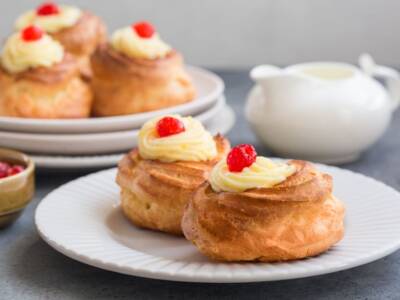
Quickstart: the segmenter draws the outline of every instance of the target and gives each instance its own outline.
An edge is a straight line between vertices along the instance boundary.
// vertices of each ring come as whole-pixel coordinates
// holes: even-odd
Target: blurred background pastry
[[[181,54],[162,41],[155,29],[152,25],[146,22],[141,22],[130,26],[122,28],[114,32],[109,43],[99,46],[92,57],[93,79],[92,83],[95,96],[93,112],[97,116],[108,116],[129,114],[154,110],[184,103],[193,100],[195,96],[195,89],[189,77],[185,71]]]
[[[0,62],[0,116],[7,116],[31,118],[82,118],[89,117],[92,100],[92,94],[88,85],[81,79],[77,60],[70,54],[65,52],[62,45],[44,32],[38,26],[29,26],[13,34],[7,39],[2,52]]]
[[[213,137],[204,128],[200,122],[190,117],[184,118],[177,115],[154,119],[145,123],[140,131],[138,148],[126,155],[119,164],[117,182],[121,188],[121,200],[123,213],[135,224],[142,227],[163,231],[175,234],[182,234],[181,223],[184,207],[198,187],[206,181],[210,170],[221,158],[225,156],[230,147],[228,141],[220,135]]]
[[[225,261],[282,261],[299,259],[320,254],[342,239],[344,231],[344,205],[332,195],[332,176],[318,172],[309,162],[292,160],[287,163],[274,162],[257,154],[251,145],[240,145],[233,148],[226,159],[220,161],[211,172],[209,182],[201,186],[186,208],[182,222],[182,229],[186,238],[194,243],[201,252],[213,259]]]
[[[39,26],[55,39],[59,41],[64,47],[66,51],[74,55],[78,60],[82,75],[86,78],[91,78],[90,56],[95,50],[100,43],[106,40],[106,28],[103,22],[99,17],[94,15],[87,11],[83,11],[77,7],[66,5],[58,5],[53,2],[46,2],[36,8],[21,15],[17,20],[15,24],[16,29],[20,30],[25,27],[33,24]]]

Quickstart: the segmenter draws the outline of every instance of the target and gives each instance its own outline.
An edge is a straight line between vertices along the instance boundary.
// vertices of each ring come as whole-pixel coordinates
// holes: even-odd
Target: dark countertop
[[[34,210],[41,199],[52,190],[62,184],[84,174],[80,173],[58,174],[51,173],[37,175],[37,192],[35,198],[18,221],[11,227],[0,232],[0,299],[180,299],[273,299],[400,299],[400,251],[385,258],[357,268],[332,274],[308,278],[276,282],[235,284],[202,284],[169,282],[128,276],[101,270],[72,260],[57,252],[40,239],[36,231],[33,220]],[[356,162],[342,166],[375,178],[384,182],[399,190],[400,186],[400,136],[400,114],[396,113],[390,128],[382,139]],[[244,143],[253,143],[260,154],[266,155],[270,154],[255,138],[244,119],[243,111],[246,95],[252,84],[248,78],[247,72],[219,72],[226,84],[226,92],[228,103],[233,106],[237,117],[237,123],[228,136],[233,144]]]

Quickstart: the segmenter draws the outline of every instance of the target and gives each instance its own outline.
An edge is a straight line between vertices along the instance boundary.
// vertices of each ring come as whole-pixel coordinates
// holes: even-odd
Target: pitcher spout
[[[272,94],[282,93],[286,93],[287,90],[299,85],[307,83],[309,81],[306,77],[299,74],[294,73],[290,73],[283,69],[270,65],[261,65],[253,68],[250,72],[250,76],[262,89],[265,96]]]
[[[260,83],[264,80],[269,78],[272,77],[278,76],[282,73],[282,69],[279,68],[275,66],[269,65],[261,65],[254,67],[250,72],[250,76],[255,82]]]

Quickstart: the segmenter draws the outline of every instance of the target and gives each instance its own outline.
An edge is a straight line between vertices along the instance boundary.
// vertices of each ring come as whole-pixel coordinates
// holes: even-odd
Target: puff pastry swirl
[[[191,80],[184,70],[182,57],[177,51],[171,51],[166,57],[154,59],[135,58],[131,58],[115,50],[109,44],[105,44],[98,47],[91,59],[93,70],[93,77],[92,84],[95,95],[93,111],[95,116],[109,116],[129,114],[154,110],[184,103],[193,100],[195,96],[195,90]]]
[[[342,203],[332,195],[332,179],[330,175],[319,173],[309,162],[293,160],[288,163],[296,167],[295,173],[282,182],[270,188],[257,188],[238,193],[232,192],[214,192],[209,183],[203,183],[187,206],[182,221],[182,227],[185,237],[196,245],[201,252],[213,259],[223,261],[282,261],[299,259],[320,254],[342,239],[344,232],[343,222],[345,209]]]
[[[66,53],[62,61],[50,67],[38,67],[14,74],[9,73],[0,66],[0,116],[7,116],[31,118],[80,118],[89,117],[91,108],[92,98],[92,94],[89,85],[80,78],[78,63],[74,57]]]
[[[141,158],[137,149],[133,150],[123,158],[119,164],[118,169],[117,182],[121,188],[121,201],[122,209],[127,218],[137,225],[141,227],[153,229],[175,234],[182,234],[181,225],[181,220],[184,208],[186,204],[198,187],[207,180],[210,170],[229,150],[229,142],[218,134],[215,138],[218,154],[214,159],[208,161],[202,162],[181,161],[175,162],[161,162],[157,160],[146,160]]]
[[[74,26],[67,28],[61,30],[53,33],[49,33],[52,37],[60,42],[64,46],[65,50],[74,55],[78,61],[80,70],[85,79],[89,79],[92,74],[90,63],[90,57],[93,53],[99,44],[103,43],[106,39],[106,26],[100,18],[86,11],[84,11],[78,21]]]

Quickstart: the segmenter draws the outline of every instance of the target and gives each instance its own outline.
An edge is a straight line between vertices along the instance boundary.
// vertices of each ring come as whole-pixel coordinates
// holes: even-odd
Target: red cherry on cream
[[[149,23],[145,21],[141,21],[143,22],[139,22],[132,25],[132,29],[142,38],[151,38],[155,32],[155,29],[152,24]]]
[[[158,121],[156,125],[156,129],[159,136],[160,137],[166,137],[168,136],[177,134],[185,131],[185,128],[183,122],[178,119],[171,117],[164,117]]]
[[[31,25],[22,30],[21,34],[24,41],[29,42],[35,41],[41,39],[43,35],[43,31],[38,27],[33,25]]]
[[[249,167],[250,166],[255,162],[257,155],[255,148],[252,145],[248,144],[242,144],[235,146],[229,153],[227,157],[227,163],[229,171],[234,172],[241,172],[245,167]]]
[[[44,3],[37,8],[36,10],[36,14],[40,16],[46,16],[58,14],[60,12],[59,8],[56,4],[49,2],[45,3]]]

